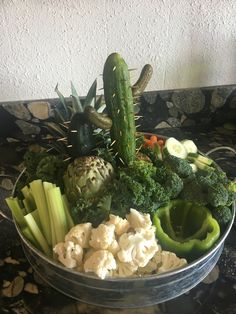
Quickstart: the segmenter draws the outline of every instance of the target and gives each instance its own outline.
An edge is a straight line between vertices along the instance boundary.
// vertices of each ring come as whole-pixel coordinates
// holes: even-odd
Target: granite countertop
[[[38,313],[42,314],[59,313],[71,314],[76,313],[102,313],[106,314],[111,313],[158,313],[169,314],[176,313],[187,314],[191,313],[208,314],[231,314],[236,313],[236,226],[235,223],[226,241],[223,252],[217,264],[208,276],[198,285],[190,291],[179,297],[170,301],[157,305],[143,309],[125,310],[106,309],[88,305],[75,301],[51,288],[40,279],[33,271],[26,259],[22,250],[19,238],[13,224],[5,220],[0,218],[0,280],[1,286],[0,309],[0,313]],[[219,128],[201,129],[194,128],[188,129],[160,129],[157,133],[169,136],[174,136],[179,139],[190,138],[194,140],[201,151],[205,153],[214,148],[221,146],[228,146],[236,150],[236,136],[235,131]],[[211,157],[218,163],[231,179],[236,179],[236,156],[231,150],[222,150],[213,153]],[[2,289],[14,280],[15,286],[10,289],[15,296],[4,295]],[[1,209],[5,209],[4,199],[11,192],[1,189],[0,197]]]

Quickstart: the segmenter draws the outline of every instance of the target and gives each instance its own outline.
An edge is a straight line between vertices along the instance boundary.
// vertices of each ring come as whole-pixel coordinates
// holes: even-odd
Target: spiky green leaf
[[[63,105],[64,113],[65,111],[65,116],[64,121],[68,119],[69,118],[69,114],[67,106],[66,100],[62,93],[58,90],[58,83],[55,88],[55,92],[56,92],[60,100],[62,105]]]
[[[101,94],[97,99],[95,103],[94,107],[96,111],[103,105],[103,97]]]
[[[72,103],[74,111],[75,112],[83,112],[83,108],[80,100],[80,97],[79,97],[77,92],[72,82],[71,83],[71,91]]]
[[[52,122],[46,122],[44,123],[44,127],[45,127],[49,130],[51,134],[55,135],[56,134],[61,135],[59,136],[64,137],[66,136],[66,132],[62,129],[62,127],[56,123]]]
[[[95,102],[96,97],[97,83],[97,79],[95,79],[95,80],[91,86],[88,92],[83,104],[83,108],[84,108],[89,105],[94,107],[94,104],[93,99]]]

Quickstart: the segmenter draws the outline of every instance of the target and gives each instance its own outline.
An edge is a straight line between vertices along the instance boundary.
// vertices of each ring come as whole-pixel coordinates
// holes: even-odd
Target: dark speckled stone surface
[[[0,302],[0,313],[37,313],[41,314],[60,313],[66,314],[83,313],[102,313],[106,314],[115,313],[141,313],[150,314],[154,313],[173,314],[177,313],[186,314],[192,313],[207,314],[231,314],[236,313],[236,226],[235,223],[227,239],[223,252],[217,265],[206,279],[196,287],[187,293],[173,300],[151,307],[143,309],[127,310],[104,309],[79,303],[57,292],[45,284],[34,274],[23,253],[19,239],[13,224],[0,217],[0,283],[1,287]],[[179,139],[188,138],[194,140],[200,150],[205,153],[214,148],[221,146],[227,146],[236,149],[236,97],[235,86],[223,86],[189,90],[153,92],[143,94],[139,113],[142,117],[139,121],[141,131],[153,132],[167,136],[173,136]],[[55,100],[48,100],[48,112],[45,104],[43,114],[35,116],[31,106],[29,111],[28,102],[15,103],[6,109],[6,104],[0,105],[0,118],[3,122],[0,126],[0,158],[1,182],[0,199],[1,209],[7,212],[4,198],[9,195],[14,179],[18,172],[22,154],[27,145],[36,141],[41,141],[42,133],[46,131],[41,128],[44,118],[52,119],[53,113],[52,107],[58,102]],[[232,151],[226,150],[215,151],[211,156],[226,172],[231,179],[236,179],[236,156]],[[24,279],[24,287],[34,284],[35,291],[21,291],[16,297],[7,297],[2,295],[2,288],[18,276]]]

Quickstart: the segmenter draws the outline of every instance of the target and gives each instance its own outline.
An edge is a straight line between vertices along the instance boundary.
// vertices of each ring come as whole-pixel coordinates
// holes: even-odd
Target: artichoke
[[[97,198],[102,196],[112,179],[114,175],[114,170],[111,164],[103,159],[99,157],[95,156],[85,156],[83,157],[78,157],[71,163],[68,166],[64,176],[65,192],[67,196],[69,201],[72,205],[76,205],[77,201],[82,198],[91,201],[92,204]]]

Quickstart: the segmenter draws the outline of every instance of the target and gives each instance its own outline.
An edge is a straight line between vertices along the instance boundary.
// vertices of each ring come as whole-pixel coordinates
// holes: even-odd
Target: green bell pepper
[[[212,216],[210,210],[203,206],[198,204],[182,200],[173,200],[165,206],[158,209],[154,215],[153,220],[154,224],[156,227],[156,237],[163,249],[176,253],[177,256],[186,258],[190,260],[198,257],[210,249],[220,236],[220,228],[218,223]]]

